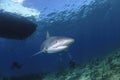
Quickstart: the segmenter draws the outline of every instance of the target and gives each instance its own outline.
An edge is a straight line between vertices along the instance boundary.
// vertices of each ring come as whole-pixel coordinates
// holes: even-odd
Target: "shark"
[[[65,51],[69,48],[72,43],[74,43],[75,40],[74,39],[69,37],[55,36],[50,36],[49,32],[47,30],[46,38],[45,42],[44,40],[41,46],[40,51],[39,51],[31,56],[35,56],[41,53],[44,53],[51,54],[60,52]]]

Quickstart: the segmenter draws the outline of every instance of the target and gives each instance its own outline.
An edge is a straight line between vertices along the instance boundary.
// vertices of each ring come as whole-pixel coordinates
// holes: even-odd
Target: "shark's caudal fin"
[[[36,53],[31,56],[32,57],[42,53],[42,51],[40,51]]]

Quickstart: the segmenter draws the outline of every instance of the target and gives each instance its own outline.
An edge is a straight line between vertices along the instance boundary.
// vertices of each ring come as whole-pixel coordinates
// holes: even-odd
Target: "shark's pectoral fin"
[[[42,51],[40,51],[32,55],[32,57],[42,53]]]

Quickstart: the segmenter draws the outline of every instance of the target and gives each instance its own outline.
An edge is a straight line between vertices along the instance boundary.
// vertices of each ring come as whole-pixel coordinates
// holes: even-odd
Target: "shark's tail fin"
[[[42,53],[42,51],[40,51],[36,53],[31,56],[32,57]]]

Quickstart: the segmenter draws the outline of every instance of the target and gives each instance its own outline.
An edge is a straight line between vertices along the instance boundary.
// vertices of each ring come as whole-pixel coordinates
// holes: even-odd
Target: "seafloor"
[[[80,66],[82,65],[75,66],[77,67],[73,69],[72,67],[72,69],[70,68],[65,71],[62,72],[58,74],[56,73],[57,74],[52,74],[48,75],[41,80],[120,80],[120,49],[118,49],[112,52],[108,55],[100,59],[95,59],[97,60],[92,61],[88,64],[87,64]]]
[[[118,49],[110,53],[106,56],[99,59],[94,59],[96,60],[91,61],[87,64],[84,64],[80,65],[80,64],[73,67],[70,67],[60,72],[52,73],[37,74],[24,76],[20,77],[2,78],[0,80],[120,80],[120,49]]]

